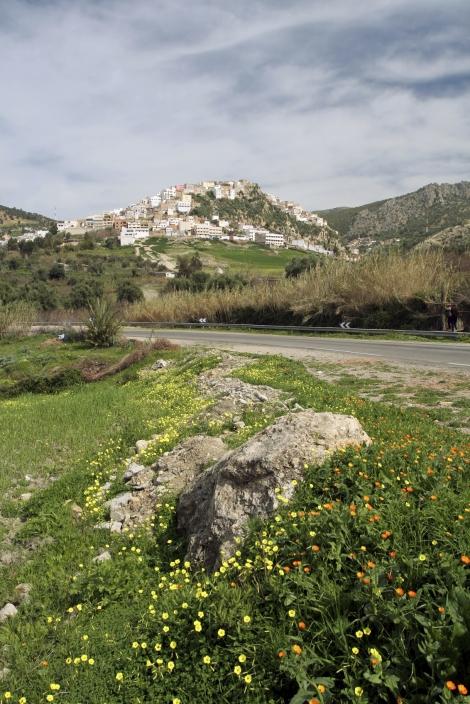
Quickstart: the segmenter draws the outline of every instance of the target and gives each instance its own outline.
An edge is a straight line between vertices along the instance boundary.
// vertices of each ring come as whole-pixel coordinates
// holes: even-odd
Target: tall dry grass
[[[127,311],[127,320],[162,322],[166,321],[183,322],[205,317],[210,321],[227,322],[285,322],[330,321],[343,316],[355,316],[369,310],[403,308],[410,305],[438,316],[443,304],[451,300],[458,301],[470,299],[469,282],[458,268],[448,263],[440,253],[418,251],[409,254],[391,253],[374,254],[355,262],[334,259],[323,263],[297,279],[288,279],[274,283],[266,283],[230,291],[210,291],[198,293],[178,292],[163,294],[157,299],[132,306]]]
[[[4,305],[0,305],[0,338],[5,337],[13,337],[25,335],[29,332],[36,315],[36,310],[34,306],[29,303],[21,301],[16,301]]]

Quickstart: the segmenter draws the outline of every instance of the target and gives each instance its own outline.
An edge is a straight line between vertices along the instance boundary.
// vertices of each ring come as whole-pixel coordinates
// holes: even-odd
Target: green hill
[[[28,212],[18,208],[4,206],[0,205],[0,234],[6,233],[13,234],[17,234],[29,228],[47,228],[53,222],[52,218],[47,217],[40,214]]]
[[[328,210],[318,211],[319,215],[326,218],[330,226],[337,230],[342,238],[348,241],[358,238],[371,237],[377,240],[384,240],[395,237],[405,240],[408,246],[412,246],[445,229],[465,224],[470,218],[470,181],[463,181],[455,184],[429,184],[412,193],[351,208],[341,207]]]

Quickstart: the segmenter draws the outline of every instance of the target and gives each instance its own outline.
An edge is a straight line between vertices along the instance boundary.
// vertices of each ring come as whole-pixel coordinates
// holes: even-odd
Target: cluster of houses
[[[296,244],[286,242],[284,234],[267,230],[248,223],[239,225],[235,233],[229,221],[214,214],[210,221],[194,214],[195,196],[210,194],[215,200],[224,199],[233,200],[239,196],[246,194],[254,185],[245,179],[237,181],[206,181],[196,184],[180,184],[168,187],[152,196],[148,196],[126,208],[114,210],[80,220],[67,220],[58,223],[58,230],[76,235],[95,230],[109,229],[119,233],[120,244],[125,247],[153,236],[164,236],[170,238],[194,238],[228,240],[236,242],[255,242],[269,247],[280,248],[291,244],[301,249],[312,249],[311,243],[300,239]],[[292,202],[283,201],[274,195],[267,194],[268,199],[275,205],[293,216],[300,222],[310,223],[327,230],[328,226],[325,220]],[[320,244],[314,245],[327,254],[332,253]]]

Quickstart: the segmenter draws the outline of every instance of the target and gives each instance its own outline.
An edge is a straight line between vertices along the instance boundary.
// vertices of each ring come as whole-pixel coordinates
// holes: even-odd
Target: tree
[[[120,302],[129,303],[133,303],[141,301],[144,299],[144,296],[141,288],[131,281],[123,281],[118,284],[117,291],[117,300]]]
[[[65,269],[64,265],[56,261],[51,267],[48,274],[50,280],[57,280],[65,278]]]
[[[317,258],[313,256],[306,256],[304,257],[295,257],[286,265],[285,270],[285,276],[289,278],[295,278],[308,271],[316,264]]]
[[[57,235],[58,231],[57,223],[53,221],[49,227],[49,232],[51,236]]]
[[[202,270],[203,265],[198,253],[192,255],[178,256],[177,259],[177,277],[185,277],[189,278],[192,274],[198,271]]]
[[[78,282],[72,286],[69,302],[69,307],[76,309],[88,307],[89,303],[103,294],[103,288],[100,282],[91,279],[89,280],[83,280]]]

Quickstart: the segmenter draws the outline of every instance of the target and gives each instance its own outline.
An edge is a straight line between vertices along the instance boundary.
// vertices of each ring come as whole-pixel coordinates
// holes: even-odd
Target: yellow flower
[[[211,663],[211,659],[210,656],[207,655],[203,657],[203,660],[204,664],[209,664]]]
[[[361,638],[363,637],[364,633],[362,630],[358,630],[355,632],[355,636],[360,639]]]
[[[367,628],[364,628],[364,634],[368,636],[371,634],[371,629],[369,627],[365,627]]]
[[[54,696],[52,694],[48,694],[46,697],[46,701],[49,702],[53,702],[54,700]]]
[[[19,702],[19,704],[27,704],[27,700],[26,697],[20,697]]]
[[[243,618],[243,622],[246,624],[250,623],[251,621],[251,617],[249,615],[245,615]]]
[[[177,643],[175,641],[171,641],[170,644],[169,643],[171,649],[175,649],[177,647]]]
[[[239,676],[241,674],[242,670],[242,669],[239,664],[234,667],[234,673]]]
[[[363,688],[358,686],[354,688],[354,694],[359,697],[362,696],[363,692]]]
[[[139,643],[136,641],[135,640],[132,644],[132,648],[137,649],[139,648]]]
[[[248,675],[245,675],[244,680],[246,684],[250,684],[252,680],[252,676],[250,674],[246,674]]]
[[[424,554],[420,554],[418,558],[418,559],[420,559],[418,560],[423,562],[427,560],[427,556]]]
[[[353,647],[352,649],[352,653],[355,655],[359,654],[359,649],[357,647]]]
[[[199,618],[203,618],[204,616],[204,612],[202,611],[198,611],[198,614],[197,614]]]
[[[247,658],[246,659],[246,655],[242,654],[240,654],[238,658],[239,662],[241,663],[245,663]]]
[[[170,672],[174,669],[175,665],[176,664],[172,661],[170,661],[167,663],[167,667]]]
[[[7,700],[12,698],[12,695],[10,691],[6,691],[3,696],[5,697],[3,698]]]
[[[122,672],[118,672],[115,677],[115,678],[118,682],[122,682],[124,678],[124,676]]]
[[[86,662],[88,660],[88,656],[86,654],[82,654],[80,658],[82,662]]]
[[[181,700],[178,698],[173,698],[172,703],[173,704],[181,704]]]
[[[91,667],[92,666],[96,663],[95,662],[94,658],[89,658],[88,663]]]
[[[162,614],[162,618],[163,620],[167,620],[169,618],[169,614],[167,612],[163,612]]]
[[[50,685],[50,689],[53,691],[59,691],[60,689],[60,684],[52,683]]]
[[[66,664],[70,665],[72,663],[72,659],[71,657],[67,657],[65,661]]]
[[[196,632],[200,632],[202,630],[202,626],[200,621],[199,620],[195,620],[194,623],[194,628]]]
[[[290,618],[295,618],[296,614],[295,610],[292,609],[288,611],[288,614]]]

